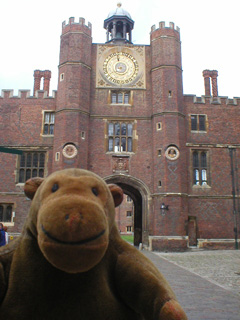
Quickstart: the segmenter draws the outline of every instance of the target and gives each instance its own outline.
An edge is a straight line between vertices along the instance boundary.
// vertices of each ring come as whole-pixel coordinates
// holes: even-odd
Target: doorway
[[[150,193],[147,186],[140,180],[134,178],[130,176],[120,175],[114,175],[105,178],[106,183],[112,183],[116,184],[121,187],[125,195],[129,196],[132,200],[133,204],[132,206],[133,210],[133,217],[132,221],[133,225],[132,231],[133,235],[133,242],[134,246],[139,246],[140,242],[147,246],[148,246],[148,234],[149,236],[148,227],[148,215],[149,205],[148,200],[150,197],[149,195]]]

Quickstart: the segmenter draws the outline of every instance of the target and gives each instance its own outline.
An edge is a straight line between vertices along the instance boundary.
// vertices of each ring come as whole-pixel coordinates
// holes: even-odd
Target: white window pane
[[[194,171],[194,184],[199,185],[199,171],[200,170],[196,169]]]
[[[50,122],[53,123],[55,122],[55,114],[53,113],[51,113],[51,117]]]
[[[120,93],[118,95],[118,103],[123,103],[123,95],[124,94]]]
[[[132,136],[132,124],[128,124],[127,127],[127,134],[128,136]]]
[[[45,114],[45,123],[49,123],[50,118],[50,114],[51,113],[47,112]]]
[[[113,136],[114,127],[113,123],[109,123],[108,130],[108,134],[109,136]]]
[[[113,138],[109,138],[109,146],[108,150],[111,151],[113,151]]]
[[[204,170],[202,170],[202,184],[208,184],[206,183],[207,181],[207,172],[204,168]]]

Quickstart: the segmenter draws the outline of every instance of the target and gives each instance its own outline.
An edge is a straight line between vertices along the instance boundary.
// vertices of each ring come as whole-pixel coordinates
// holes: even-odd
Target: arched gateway
[[[151,206],[151,201],[150,192],[148,188],[144,182],[138,179],[128,175],[119,174],[115,174],[110,176],[105,177],[104,179],[108,184],[113,183],[118,185],[122,188],[124,193],[132,198],[134,205],[134,245],[137,246],[141,243],[148,247],[149,227],[149,213]]]

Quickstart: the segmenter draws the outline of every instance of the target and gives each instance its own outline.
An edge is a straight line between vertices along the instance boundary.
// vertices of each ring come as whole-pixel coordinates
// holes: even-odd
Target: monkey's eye
[[[52,187],[52,191],[53,193],[56,192],[59,188],[59,186],[56,182]]]
[[[96,196],[98,196],[99,193],[97,188],[93,187],[92,189],[92,193]]]

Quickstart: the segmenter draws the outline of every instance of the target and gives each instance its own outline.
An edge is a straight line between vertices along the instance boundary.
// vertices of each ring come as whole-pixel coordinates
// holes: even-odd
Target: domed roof
[[[125,10],[122,8],[122,4],[120,2],[117,4],[117,8],[113,10],[109,13],[107,18],[109,18],[115,15],[120,16],[126,16],[131,19],[132,19],[130,14]]]

